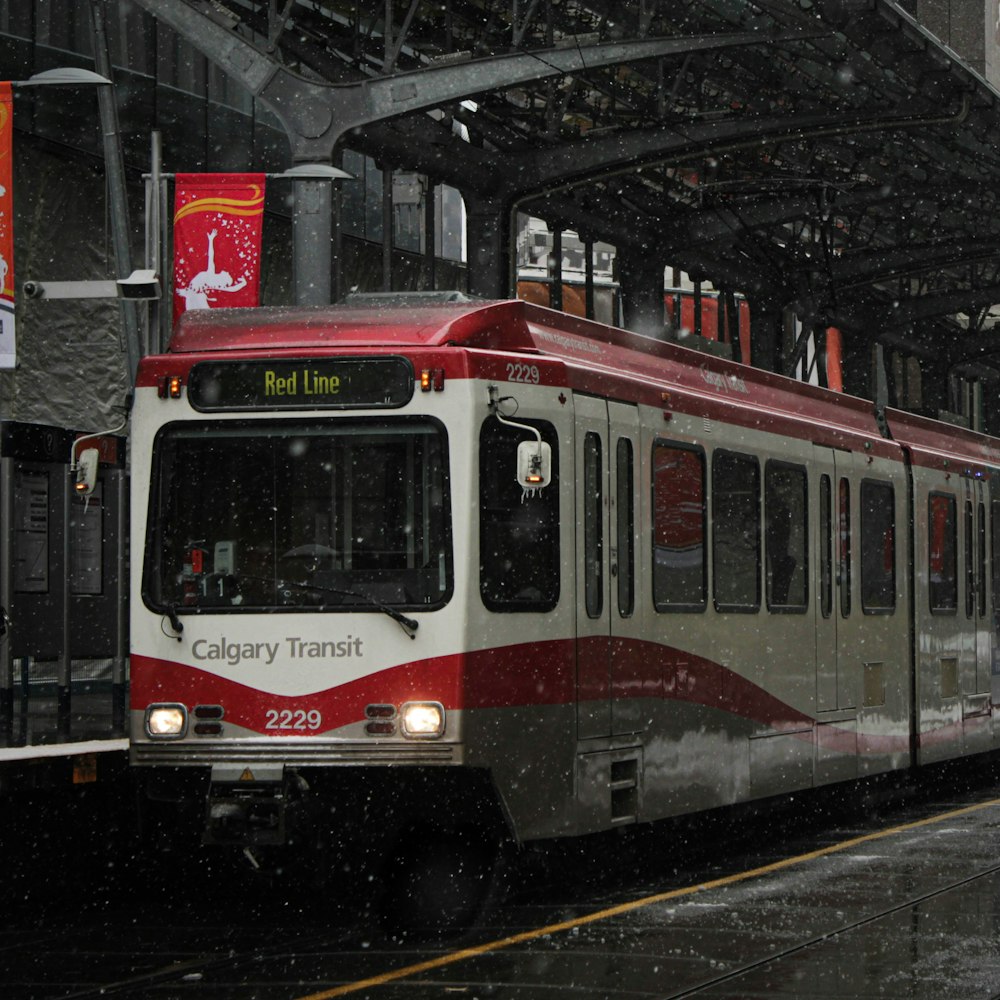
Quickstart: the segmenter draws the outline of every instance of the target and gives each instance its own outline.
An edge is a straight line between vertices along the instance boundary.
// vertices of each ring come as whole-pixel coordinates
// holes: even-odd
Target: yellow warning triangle
[[[255,777],[249,767],[246,767],[240,776],[239,781],[254,781]]]

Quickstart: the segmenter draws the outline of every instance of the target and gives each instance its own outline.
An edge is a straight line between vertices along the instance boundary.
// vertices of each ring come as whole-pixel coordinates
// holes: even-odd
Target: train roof
[[[614,379],[623,379],[646,388],[637,395],[659,404],[661,386],[697,394],[725,397],[732,403],[780,414],[785,418],[840,427],[849,434],[879,437],[871,401],[820,388],[675,344],[516,300],[471,300],[457,293],[417,294],[359,295],[340,305],[193,310],[182,315],[169,346],[169,354],[189,354],[258,351],[279,353],[343,348],[388,349],[460,347],[477,350],[533,354],[565,363],[574,389],[601,394],[608,393]],[[1000,442],[976,432],[891,408],[887,413],[894,441],[926,455],[949,456],[992,466],[1000,465]]]

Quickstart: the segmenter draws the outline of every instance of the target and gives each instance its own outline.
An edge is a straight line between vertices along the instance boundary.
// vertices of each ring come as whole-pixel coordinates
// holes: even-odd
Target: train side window
[[[889,483],[866,480],[861,483],[861,568],[861,600],[863,612],[867,614],[894,612],[896,598],[894,488]]]
[[[704,611],[707,602],[706,554],[705,456],[701,449],[674,445],[664,441],[653,443],[652,496],[653,566],[653,605],[659,612]]]
[[[602,457],[601,439],[596,433],[588,432],[584,440],[584,532],[585,606],[588,617],[595,619],[601,616],[603,609],[603,520]]]
[[[972,618],[975,607],[975,570],[973,558],[973,507],[972,502],[967,500],[964,506],[964,533],[965,581],[965,613],[967,618]]]
[[[850,484],[848,479],[841,477],[838,488],[839,519],[838,517],[839,533],[838,569],[837,581],[840,591],[840,611],[843,618],[849,617],[852,609],[852,571],[850,495]]]
[[[771,611],[801,613],[807,611],[808,595],[808,552],[807,481],[805,468],[769,460],[765,468],[765,557],[767,606]]]
[[[616,446],[617,506],[617,590],[619,615],[624,618],[631,616],[634,610],[634,488],[633,483],[634,467],[632,442],[626,438],[619,438]]]
[[[994,612],[1000,612],[1000,501],[994,499],[991,503],[991,551],[992,603]]]
[[[760,562],[761,548],[760,473],[758,459],[748,455],[716,450],[712,464],[713,583],[715,607],[720,611],[756,613],[760,606]]]
[[[833,530],[832,507],[832,489],[830,477],[824,474],[820,477],[819,494],[820,541],[820,612],[825,619],[831,617],[833,605]]]
[[[977,534],[977,581],[978,613],[979,617],[984,617],[987,611],[986,574],[986,521],[985,506],[981,501],[978,505]]]
[[[557,606],[560,592],[560,560],[558,439],[552,424],[526,419],[518,421],[537,427],[544,441],[550,445],[552,457],[552,480],[549,485],[532,495],[525,495],[517,480],[516,455],[518,442],[536,440],[529,431],[505,425],[490,416],[481,426],[479,467],[480,487],[480,592],[485,608],[495,612],[547,611]]]
[[[930,612],[935,613],[953,613],[957,611],[958,591],[957,579],[956,500],[952,494],[930,493],[928,505],[928,551]]]

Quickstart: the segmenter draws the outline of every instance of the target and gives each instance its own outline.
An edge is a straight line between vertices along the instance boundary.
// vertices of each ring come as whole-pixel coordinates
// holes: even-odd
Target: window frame
[[[762,480],[760,459],[756,454],[729,449],[717,449],[712,453],[711,472],[711,495],[710,500],[712,535],[712,596],[715,610],[720,613],[755,614],[760,613],[763,598],[762,575],[763,541],[762,533],[763,525]],[[754,546],[750,551],[755,552],[755,596],[752,603],[744,604],[735,602],[719,601],[719,590],[722,577],[719,571],[718,549],[719,539],[719,492],[716,487],[717,465],[728,458],[737,458],[752,466],[755,473],[755,481],[753,521],[755,525]]]
[[[651,512],[650,517],[650,553],[651,559],[650,592],[654,609],[657,613],[704,613],[708,605],[708,548],[709,540],[708,501],[708,463],[705,449],[698,445],[665,438],[653,438],[650,449],[651,466],[650,489]],[[656,455],[657,449],[667,449],[692,455],[698,463],[700,474],[700,541],[698,546],[700,553],[700,578],[699,582],[700,600],[675,602],[669,602],[661,598],[657,589],[657,549],[663,547],[657,545],[657,464]]]

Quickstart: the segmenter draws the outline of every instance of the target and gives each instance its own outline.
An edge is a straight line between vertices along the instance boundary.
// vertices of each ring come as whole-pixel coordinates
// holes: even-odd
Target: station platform
[[[145,851],[124,816],[126,797],[118,790],[82,794],[70,816],[62,811],[30,852],[20,851],[34,814],[7,818],[14,892],[0,930],[0,974],[4,1000],[88,1000],[110,995],[126,1000],[183,997],[187,1000],[239,1000],[251,995],[277,1000],[383,1000],[459,996],[516,1000],[759,1000],[776,997],[815,1000],[997,1000],[1000,983],[1000,771],[971,787],[958,768],[941,771],[941,783],[900,804],[859,807],[846,796],[821,804],[807,795],[764,805],[757,816],[700,817],[646,831],[545,847],[512,872],[507,896],[459,938],[436,940],[392,933],[362,916],[363,899],[306,880],[257,880],[201,853]]]
[[[0,791],[23,785],[81,784],[98,781],[108,768],[107,763],[99,765],[98,758],[105,755],[126,755],[128,747],[124,726],[124,692],[113,685],[98,666],[90,671],[91,676],[79,676],[85,672],[78,669],[76,678],[68,688],[60,688],[47,665],[32,665],[31,673],[26,672],[0,715]]]

